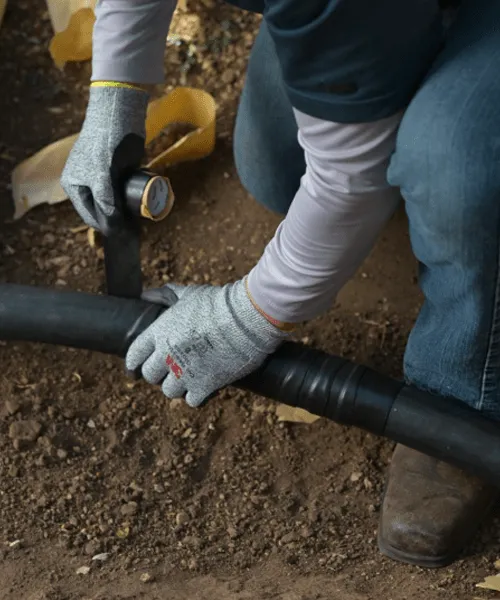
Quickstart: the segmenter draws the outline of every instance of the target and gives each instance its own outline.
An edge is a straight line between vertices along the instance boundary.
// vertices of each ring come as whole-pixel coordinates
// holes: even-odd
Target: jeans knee
[[[454,260],[459,256],[462,261],[469,259],[473,260],[481,245],[477,243],[478,231],[486,239],[496,240],[498,227],[500,186],[500,140],[488,131],[488,123],[480,120],[474,110],[456,110],[451,106],[436,102],[434,107],[424,102],[417,102],[409,107],[400,127],[395,151],[388,172],[388,179],[391,184],[400,187],[406,206],[414,248],[419,259]]]
[[[236,122],[234,138],[234,153],[236,166],[242,185],[257,201],[273,211],[283,214],[287,213],[306,168],[304,155],[297,138],[298,130],[292,107],[283,82],[279,62],[274,45],[266,26],[262,25],[252,50],[248,65],[246,81],[239,105]]]

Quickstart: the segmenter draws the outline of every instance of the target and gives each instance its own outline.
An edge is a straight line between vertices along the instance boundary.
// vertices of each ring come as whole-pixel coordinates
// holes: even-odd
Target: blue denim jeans
[[[390,183],[400,187],[408,215],[412,247],[420,266],[420,284],[426,299],[407,343],[404,365],[406,379],[420,388],[459,399],[495,418],[500,419],[500,14],[500,0],[464,0],[431,69],[407,109],[400,128],[396,147],[388,173]],[[242,183],[253,196],[272,210],[285,214],[293,199],[305,169],[304,155],[297,141],[297,126],[281,79],[278,61],[269,35],[263,26],[258,36],[251,57],[235,129],[235,159]]]

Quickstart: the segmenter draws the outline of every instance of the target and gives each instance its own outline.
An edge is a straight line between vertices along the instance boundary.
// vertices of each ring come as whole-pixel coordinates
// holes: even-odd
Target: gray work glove
[[[120,227],[123,213],[123,204],[122,191],[125,178],[141,165],[144,153],[145,139],[145,120],[149,96],[146,92],[136,89],[116,87],[91,87],[89,102],[83,127],[66,163],[61,180],[61,185],[71,200],[77,212],[86,224],[105,233]]]
[[[244,280],[220,288],[206,285],[186,287],[171,285],[144,293],[143,299],[173,307],[166,311],[144,332],[133,342],[126,356],[126,368],[133,371],[142,366],[142,375],[148,383],[157,384],[164,380],[162,387],[164,394],[169,398],[185,397],[187,404],[196,408],[215,392],[256,370],[278,347],[288,334],[274,326],[255,308],[246,291]]]

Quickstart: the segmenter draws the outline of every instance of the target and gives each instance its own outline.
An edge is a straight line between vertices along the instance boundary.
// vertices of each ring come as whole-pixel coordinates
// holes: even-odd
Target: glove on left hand
[[[189,406],[197,407],[213,393],[253,372],[275,351],[288,335],[273,325],[255,308],[248,295],[243,280],[223,287],[170,285],[144,293],[144,299],[172,307],[163,314],[133,342],[126,356],[126,368],[133,371],[141,366],[144,379],[150,383],[157,384],[164,379],[162,389],[168,398],[185,397]]]

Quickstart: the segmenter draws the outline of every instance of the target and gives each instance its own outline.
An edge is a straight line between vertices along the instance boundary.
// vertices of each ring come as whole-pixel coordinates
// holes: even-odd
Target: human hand
[[[102,87],[91,87],[89,102],[83,127],[66,163],[61,180],[61,185],[71,200],[75,209],[86,224],[106,234],[112,229],[119,227],[123,212],[122,201],[122,194],[124,182],[127,176],[140,166],[144,154],[145,138],[145,121],[149,95],[137,87]]]
[[[163,381],[162,388],[165,395],[170,398],[185,397],[187,404],[196,408],[215,392],[253,372],[280,346],[288,334],[269,322],[257,309],[248,296],[245,281],[241,280],[223,287],[170,285],[143,293],[143,299],[170,306],[156,321],[133,342],[126,355],[126,367],[133,372],[141,366],[144,379],[150,383],[157,384]]]

